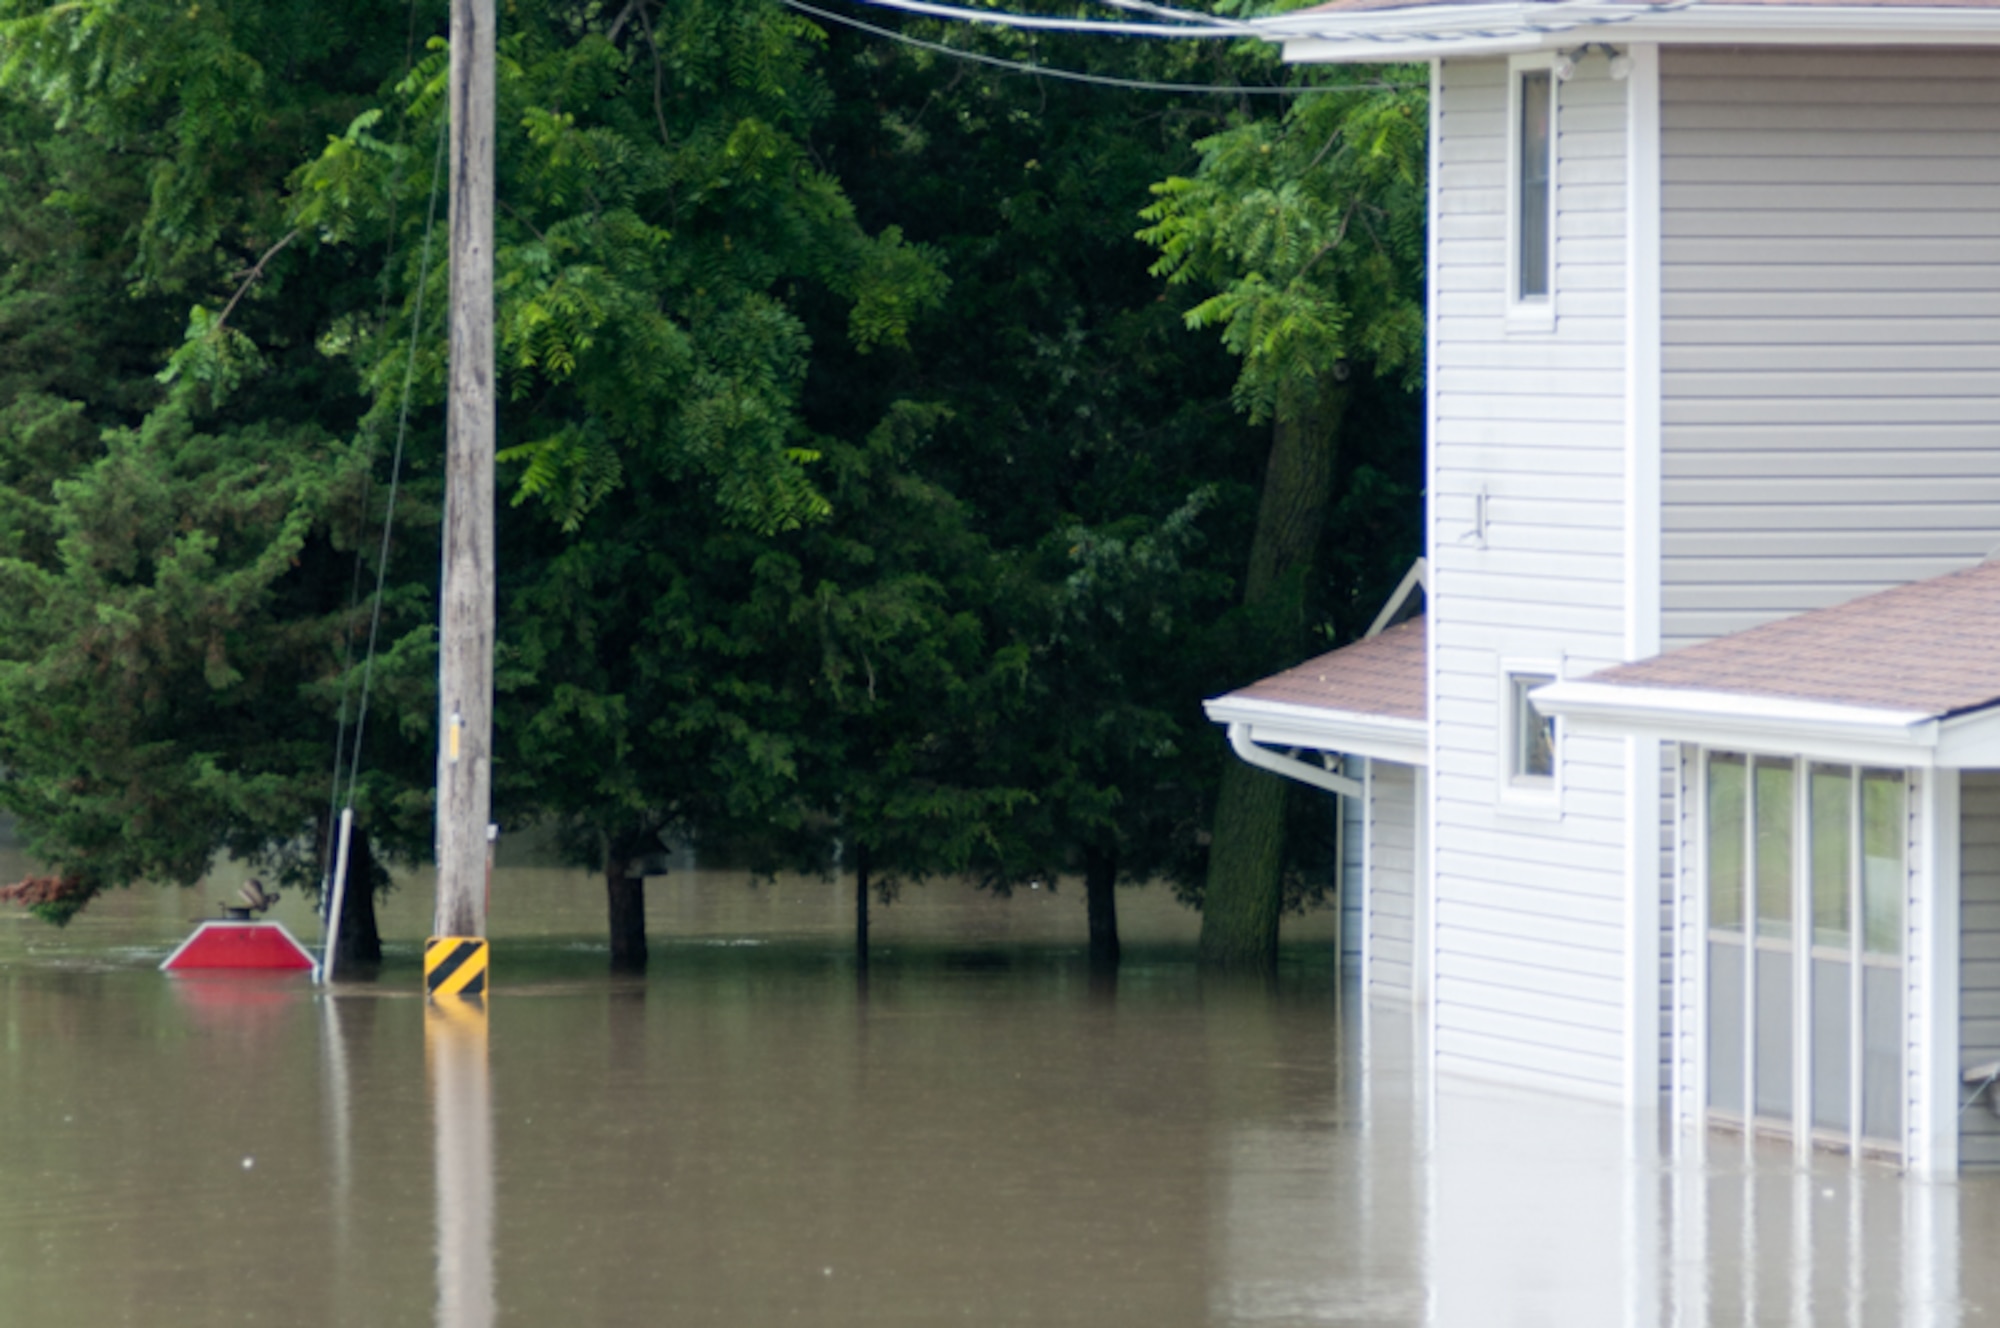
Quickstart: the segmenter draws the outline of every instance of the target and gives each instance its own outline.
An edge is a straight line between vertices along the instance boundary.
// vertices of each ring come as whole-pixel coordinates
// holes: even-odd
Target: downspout
[[[1250,724],[1232,721],[1228,726],[1228,738],[1233,751],[1243,761],[1286,778],[1307,784],[1344,797],[1360,798],[1363,790],[1360,782],[1352,778],[1261,746],[1252,741]]]

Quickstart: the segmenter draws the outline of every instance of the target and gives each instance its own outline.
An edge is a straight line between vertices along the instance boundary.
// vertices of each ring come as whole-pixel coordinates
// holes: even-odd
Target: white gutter
[[[1264,39],[1282,45],[1287,62],[1375,62],[1424,59],[1453,54],[1493,54],[1530,49],[1563,49],[1589,42],[1735,43],[1953,45],[2000,44],[2000,10],[1971,8],[1769,4],[1687,3],[1673,7],[1585,0],[1568,3],[1417,5],[1402,9],[1290,15],[1256,22]]]
[[[1922,711],[1896,710],[1691,689],[1629,686],[1579,680],[1550,683],[1530,693],[1537,710],[1560,719],[1569,731],[1615,736],[1636,736],[1758,751],[1921,766],[1934,765],[1941,729],[1936,716]]]
[[[1299,747],[1423,766],[1428,762],[1428,724],[1423,720],[1333,710],[1282,702],[1226,696],[1205,701],[1204,708],[1210,721],[1228,726],[1246,726],[1253,742],[1280,747]]]
[[[1352,778],[1256,744],[1251,738],[1249,724],[1230,723],[1227,732],[1232,749],[1246,763],[1347,798],[1360,798],[1364,792],[1361,783]]]

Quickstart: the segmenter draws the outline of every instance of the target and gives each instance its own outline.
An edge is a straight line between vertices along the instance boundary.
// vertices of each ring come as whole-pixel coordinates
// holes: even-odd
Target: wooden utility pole
[[[440,731],[437,790],[437,893],[434,936],[480,938],[486,933],[485,886],[491,799],[492,669],[495,577],[494,492],[495,409],[493,255],[495,0],[452,0],[450,32],[450,360],[439,682]]]

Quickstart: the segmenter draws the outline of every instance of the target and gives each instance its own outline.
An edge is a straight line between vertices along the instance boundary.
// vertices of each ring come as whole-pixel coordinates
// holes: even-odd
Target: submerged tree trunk
[[[865,974],[869,966],[869,923],[870,858],[866,845],[857,845],[855,851],[856,874],[855,913],[856,930],[855,934],[857,970]]]
[[[1282,871],[1288,785],[1282,778],[1251,766],[1231,756],[1222,773],[1199,941],[1199,960],[1204,967],[1267,971],[1275,968],[1282,899]]]
[[[1331,494],[1340,429],[1350,393],[1344,379],[1330,373],[1279,403],[1244,593],[1252,622],[1268,634],[1272,664],[1290,664],[1303,644],[1305,591],[1309,584]],[[1203,967],[1264,970],[1275,968],[1281,900],[1286,786],[1282,780],[1251,768],[1232,755],[1226,757],[1213,827],[1198,955]]]
[[[1089,933],[1089,967],[1093,973],[1115,970],[1121,960],[1121,949],[1118,933],[1115,894],[1119,858],[1115,849],[1092,846],[1084,850],[1086,903]]]
[[[377,967],[381,963],[382,951],[375,910],[374,863],[369,835],[358,823],[351,831],[348,866],[335,947],[335,973],[359,967]]]
[[[611,967],[616,971],[643,972],[648,962],[645,909],[644,882],[639,863],[619,852],[607,853],[605,872]]]

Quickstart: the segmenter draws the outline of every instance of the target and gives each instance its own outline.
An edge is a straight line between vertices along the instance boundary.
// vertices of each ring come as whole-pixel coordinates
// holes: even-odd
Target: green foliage
[[[296,831],[311,814],[297,775],[301,762],[321,765],[322,731],[311,717],[288,712],[301,681],[329,670],[339,614],[280,615],[305,550],[340,497],[352,498],[362,464],[354,451],[309,426],[201,431],[175,398],[134,429],[109,432],[96,461],[55,482],[26,529],[46,529],[54,539],[15,538],[0,559],[0,788],[0,802],[21,818],[30,854],[93,891],[142,878],[191,883],[221,846],[257,847],[281,824]]]
[[[670,476],[700,483],[729,519],[764,532],[796,528],[827,514],[814,485],[798,401],[811,346],[795,306],[800,284],[848,302],[848,332],[860,350],[902,344],[912,318],[936,304],[946,286],[936,256],[890,227],[873,236],[861,229],[838,181],[812,163],[802,138],[825,103],[810,64],[818,32],[778,4],[688,0],[609,13],[526,7],[511,15],[500,58],[496,353],[508,407],[500,424],[516,502],[542,507],[568,533],[627,479],[637,455]],[[293,178],[289,220],[319,243],[349,244],[399,225],[411,254],[429,183],[412,150],[384,137],[387,117],[359,116]],[[399,408],[407,326],[376,333],[350,324],[324,346],[367,364],[378,418]],[[442,43],[402,83],[397,114],[407,142],[428,142],[441,106]],[[441,400],[444,363],[427,353],[417,375],[419,403]]]
[[[1153,188],[1158,198],[1140,214],[1153,224],[1139,234],[1161,252],[1153,270],[1175,284],[1190,284],[1214,291],[1186,314],[1190,328],[1214,328],[1243,365],[1235,399],[1254,420],[1272,416],[1285,396],[1309,391],[1307,385],[1351,359],[1368,361],[1381,376],[1398,374],[1413,383],[1421,372],[1423,236],[1427,99],[1413,70],[1341,70],[1339,83],[1295,100],[1281,120],[1253,119],[1200,141],[1201,167],[1195,175],[1170,177]]]
[[[1305,222],[1268,222],[1252,246],[1265,281],[1214,306],[1210,238],[1182,237],[1184,284],[1162,289],[1129,222],[1160,178],[1209,179],[1190,143],[1256,130],[1289,160],[1314,156],[1308,117],[1256,120],[1238,103],[1161,102],[989,73],[811,24],[772,0],[641,0],[633,5],[521,4],[506,10],[499,77],[496,267],[502,477],[497,812],[554,820],[578,861],[616,859],[668,827],[751,843],[765,865],[826,865],[836,844],[865,849],[887,882],[971,867],[1000,887],[1111,846],[1131,871],[1182,870],[1196,851],[1215,747],[1197,700],[1241,679],[1243,625],[1230,614],[1254,516],[1264,439],[1229,410],[1238,365],[1187,317],[1235,327],[1262,367],[1329,347],[1405,371],[1402,306],[1362,298],[1367,242],[1400,256],[1409,242],[1390,110],[1374,149],[1345,133],[1327,159],[1370,190],[1336,252],[1307,263]],[[313,5],[301,0],[0,0],[0,556],[9,604],[0,607],[0,791],[45,859],[87,885],[189,878],[218,847],[300,863],[312,852],[335,716],[358,682],[351,586],[372,579],[390,440],[413,390],[359,801],[375,835],[410,857],[428,848],[445,261],[424,249],[446,92],[441,6]],[[1095,44],[1023,33],[951,33],[1000,55],[1186,82],[1280,77],[1265,49]],[[1329,601],[1363,601],[1391,546],[1385,517],[1415,484],[1398,427],[1386,427],[1349,511],[1357,532]]]

